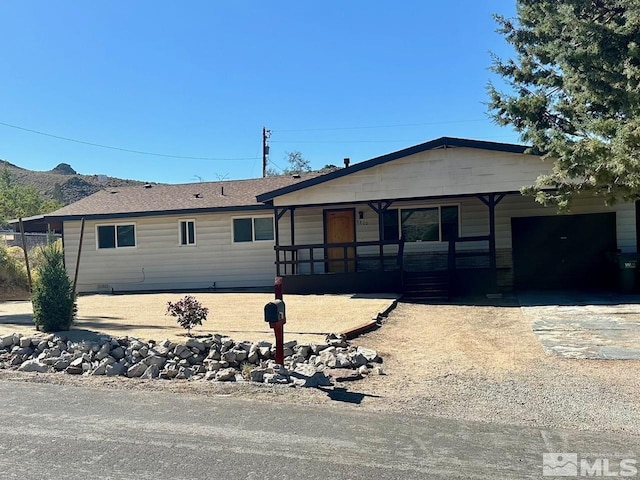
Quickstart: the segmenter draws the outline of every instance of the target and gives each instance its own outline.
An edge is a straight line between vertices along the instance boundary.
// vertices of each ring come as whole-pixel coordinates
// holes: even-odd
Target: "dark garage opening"
[[[615,286],[615,265],[611,259],[611,254],[616,252],[616,213],[603,213],[599,214],[569,215],[546,217],[511,218],[515,288],[519,289],[534,288],[566,289],[575,288],[611,288]]]

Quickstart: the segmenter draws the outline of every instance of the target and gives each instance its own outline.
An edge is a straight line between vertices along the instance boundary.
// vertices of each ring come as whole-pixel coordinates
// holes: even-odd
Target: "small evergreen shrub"
[[[37,269],[38,279],[34,284],[32,293],[33,317],[37,329],[46,332],[68,330],[77,312],[77,308],[72,287],[72,283],[66,272],[63,262],[63,252],[57,243],[42,248],[43,264]]]
[[[187,335],[191,335],[191,329],[202,324],[208,314],[208,308],[204,307],[196,298],[190,295],[186,295],[185,297],[175,303],[169,301],[167,304],[167,314],[172,316],[177,317],[177,321],[180,326],[187,330]]]

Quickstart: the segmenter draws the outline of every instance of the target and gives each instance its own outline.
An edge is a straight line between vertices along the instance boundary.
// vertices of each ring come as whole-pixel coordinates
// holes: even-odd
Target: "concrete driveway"
[[[519,293],[518,297],[524,314],[531,320],[533,330],[546,352],[569,358],[598,359],[619,359],[636,360],[640,359],[640,295],[625,295],[613,293],[591,292],[548,292],[539,291]]]

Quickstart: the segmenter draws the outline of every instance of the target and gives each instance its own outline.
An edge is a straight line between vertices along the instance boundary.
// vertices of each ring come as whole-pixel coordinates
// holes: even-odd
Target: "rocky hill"
[[[49,171],[35,171],[22,168],[5,161],[0,160],[0,170],[6,165],[13,179],[20,185],[31,186],[37,189],[47,198],[54,199],[66,204],[72,203],[105,188],[113,187],[141,185],[148,182],[123,179],[101,175],[88,175],[78,174],[69,164],[61,163]]]

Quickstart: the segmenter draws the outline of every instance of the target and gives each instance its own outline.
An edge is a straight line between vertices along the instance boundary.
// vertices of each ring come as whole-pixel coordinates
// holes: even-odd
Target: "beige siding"
[[[237,217],[272,215],[272,210],[247,214],[213,214],[191,215],[183,217],[163,216],[134,218],[120,221],[86,221],[79,274],[79,292],[113,290],[117,291],[204,288],[210,287],[215,283],[216,288],[258,287],[272,285],[275,274],[273,241],[238,243],[234,244],[232,240],[232,218]],[[96,243],[96,224],[135,223],[137,244],[136,248],[104,249],[98,250]],[[68,272],[73,275],[77,253],[80,225],[79,221],[64,222],[65,261]],[[196,246],[179,246],[179,233],[178,222],[180,218],[196,220]]]
[[[395,160],[311,187],[279,197],[274,200],[275,205],[301,205],[364,201],[383,199],[394,199],[508,191],[519,191],[522,186],[532,184],[538,175],[549,170],[551,165],[543,162],[536,156],[466,148],[446,148],[426,151]]]

